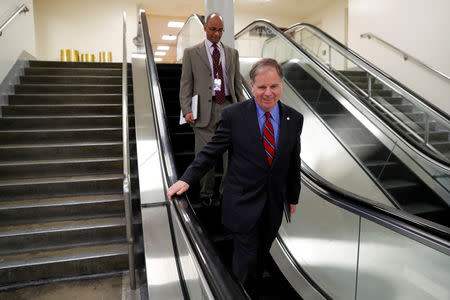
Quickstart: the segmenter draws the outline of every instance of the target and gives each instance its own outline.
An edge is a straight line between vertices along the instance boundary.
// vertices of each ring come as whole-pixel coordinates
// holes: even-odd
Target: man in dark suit
[[[303,124],[303,116],[292,108],[279,102],[282,90],[282,82],[283,74],[280,66],[274,59],[262,59],[253,65],[250,75],[254,98],[229,106],[223,110],[221,121],[212,139],[199,153],[180,179],[167,192],[169,198],[183,193],[207,171],[221,154],[228,150],[229,166],[223,194],[222,211],[222,222],[233,234],[234,248],[232,268],[239,281],[244,284],[251,278],[261,279],[265,260],[281,224],[285,203],[289,209],[289,213],[294,214],[300,191],[300,136]]]
[[[212,13],[206,19],[204,27],[206,34],[206,40],[192,47],[185,49],[183,57],[179,99],[183,115],[188,123],[193,127],[195,138],[195,153],[199,152],[211,139],[217,127],[223,108],[233,103],[243,100],[242,85],[239,70],[239,56],[238,51],[222,44],[220,40],[222,36],[224,26],[222,18],[218,13]],[[205,202],[210,203],[213,196],[215,180],[214,175],[214,166],[201,180],[200,198]],[[198,95],[198,117],[194,120],[192,109],[192,99],[193,95]],[[227,159],[224,155],[224,171],[226,171]]]

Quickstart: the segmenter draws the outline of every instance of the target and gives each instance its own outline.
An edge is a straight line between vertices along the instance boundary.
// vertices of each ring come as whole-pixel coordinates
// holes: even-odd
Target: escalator
[[[344,86],[355,92],[363,102],[402,136],[428,155],[448,166],[450,162],[450,116],[439,108],[415,93],[369,62],[315,26],[308,24],[295,24],[287,29],[284,33],[294,41],[303,49],[316,59],[316,62],[331,71],[340,82]]]
[[[297,64],[288,62],[283,65],[286,80],[304,100],[323,122],[346,147],[369,173],[394,204],[398,208],[410,213],[450,227],[449,219],[450,211],[447,204],[394,154],[382,143],[330,93],[316,80]]]
[[[283,223],[278,236],[271,250],[273,259],[291,287],[304,299],[390,299],[395,297],[409,299],[445,299],[449,294],[447,283],[450,278],[449,243],[450,231],[446,228],[369,199],[353,195],[339,186],[339,181],[331,182],[302,162],[302,190],[297,211],[290,224]],[[194,196],[180,197],[169,203],[163,193],[177,178],[192,152],[189,147],[190,127],[178,127],[179,108],[176,99],[175,82],[180,65],[155,65],[151,50],[147,50],[147,73],[150,78],[150,114],[139,109],[139,89],[135,88],[136,121],[142,120],[140,113],[155,119],[153,125],[147,130],[154,133],[158,151],[147,159],[153,163],[140,161],[140,124],[136,123],[137,147],[140,176],[140,182],[151,181],[153,189],[147,191],[153,195],[156,189],[161,192],[159,200],[146,202],[148,197],[142,197],[145,185],[140,185],[147,269],[147,279],[160,289],[168,286],[165,281],[156,280],[155,272],[163,272],[164,268],[155,269],[151,258],[158,262],[164,255],[150,251],[159,241],[153,237],[152,231],[160,232],[165,223],[152,228],[145,210],[156,209],[163,213],[167,205],[168,222],[172,228],[172,243],[177,264],[179,285],[184,299],[242,299],[246,297],[233,283],[227,267],[227,258],[223,254],[230,251],[225,247],[227,237],[213,213],[203,214],[197,205]],[[296,295],[286,296],[281,293],[286,287],[274,284],[267,290],[273,295],[265,295],[269,299],[296,299]],[[285,97],[296,96],[296,102],[300,99],[294,90],[287,87]],[[145,165],[154,170],[153,176],[144,178]],[[188,264],[189,259],[201,266],[193,271]],[[189,237],[186,244],[180,242],[176,234]],[[146,29],[146,15],[141,13],[142,23]],[[151,49],[150,39],[146,37],[146,49]],[[241,62],[244,69],[248,66],[244,56]],[[152,147],[147,139],[144,144],[147,148]],[[249,62],[255,60],[255,56],[247,58]],[[313,82],[307,84],[313,87],[317,85]],[[310,159],[308,152],[304,159]],[[204,274],[197,277],[193,273]],[[169,269],[170,263],[163,266]],[[318,166],[312,160],[311,165]],[[307,144],[303,138],[303,146]]]

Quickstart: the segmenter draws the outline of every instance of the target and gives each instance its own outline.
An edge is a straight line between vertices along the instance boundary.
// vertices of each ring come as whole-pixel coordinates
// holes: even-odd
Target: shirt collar
[[[277,102],[273,109],[270,111],[271,117],[274,121],[278,123],[279,121],[279,107],[278,102]],[[256,101],[257,100],[254,100],[256,107],[258,119],[264,116],[265,119],[265,113],[266,113],[259,105]]]
[[[207,39],[205,39],[206,43],[206,46],[207,44],[209,50],[212,51],[213,43]],[[219,50],[220,51],[222,47],[221,44],[220,40],[217,44],[217,46]]]

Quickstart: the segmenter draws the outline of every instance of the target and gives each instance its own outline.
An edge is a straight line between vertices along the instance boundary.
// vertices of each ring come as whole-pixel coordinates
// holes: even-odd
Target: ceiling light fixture
[[[163,35],[162,38],[164,40],[175,40],[176,38],[176,36],[172,35]]]
[[[168,23],[168,27],[177,28],[182,28],[184,24],[184,22],[170,21]]]
[[[160,50],[167,51],[171,48],[169,46],[163,45],[159,45],[158,47],[157,45],[157,50]]]
[[[166,54],[166,52],[162,51],[156,51],[153,53],[157,56],[165,56]]]
[[[156,62],[160,62],[164,59],[157,57],[159,58],[154,58],[155,63]]]

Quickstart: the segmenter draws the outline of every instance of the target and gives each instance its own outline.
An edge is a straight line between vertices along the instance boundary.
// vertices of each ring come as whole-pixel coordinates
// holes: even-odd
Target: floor
[[[129,276],[127,272],[119,275],[103,278],[77,280],[73,281],[65,281],[46,284],[22,288],[8,291],[0,292],[0,299],[17,300],[27,300],[31,299],[36,300],[102,300],[143,300],[147,297],[140,294],[144,292],[137,286],[136,290],[131,290],[129,282]]]

